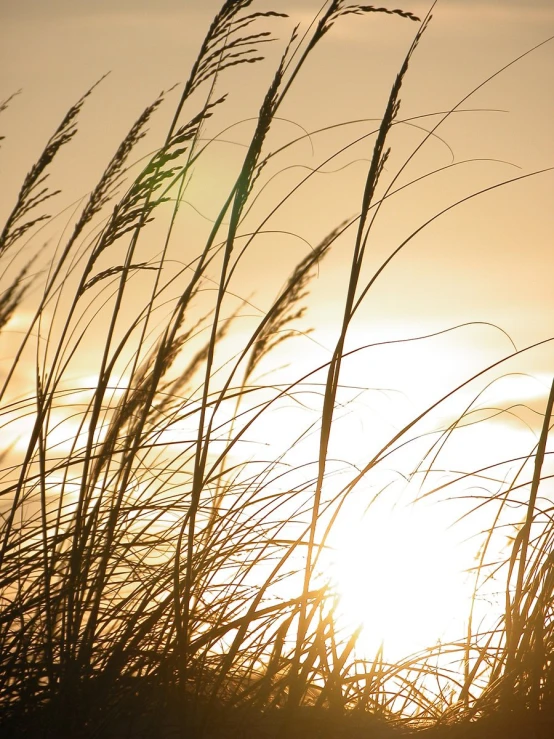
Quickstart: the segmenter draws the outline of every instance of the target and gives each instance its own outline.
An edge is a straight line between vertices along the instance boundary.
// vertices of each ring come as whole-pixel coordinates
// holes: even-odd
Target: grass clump
[[[345,361],[365,348],[349,346],[350,329],[364,299],[390,261],[426,226],[462,200],[433,216],[399,245],[367,278],[367,250],[378,218],[412,157],[455,109],[445,114],[385,185],[392,129],[400,123],[400,98],[410,62],[430,21],[407,11],[329,0],[305,34],[293,30],[265,93],[240,165],[201,241],[187,219],[186,205],[196,172],[202,168],[217,137],[204,134],[225,109],[226,96],[216,96],[220,82],[262,61],[264,45],[274,40],[285,13],[254,9],[252,0],[227,0],[213,21],[176,106],[164,140],[153,153],[130,165],[149,123],[170,96],[164,92],[139,116],[55,249],[31,250],[58,192],[48,187],[50,164],[76,135],[78,118],[96,84],[69,111],[26,178],[0,237],[4,284],[0,300],[0,327],[10,342],[10,358],[1,389],[3,447],[1,528],[0,697],[3,730],[14,736],[368,736],[383,736],[429,726],[442,732],[470,731],[475,718],[495,726],[506,715],[512,728],[532,716],[538,726],[552,714],[552,528],[548,506],[542,502],[554,390],[550,391],[538,444],[485,500],[496,512],[479,555],[467,635],[393,662],[380,648],[372,657],[358,655],[359,630],[341,626],[339,598],[325,574],[325,559],[337,521],[358,489],[404,448],[428,443],[411,475],[423,497],[458,494],[459,487],[484,476],[498,483],[504,461],[493,469],[462,471],[437,484],[438,459],[457,431],[473,421],[474,402],[430,438],[423,426],[436,410],[497,365],[487,367],[409,420],[356,469],[332,458],[331,442],[342,400],[341,372]],[[272,138],[280,108],[313,50],[345,15],[391,14],[390,22],[417,22],[417,32],[394,82],[379,126],[361,138],[373,142],[357,213],[331,231],[293,265],[283,288],[247,332],[234,333],[253,307],[234,293],[234,280],[248,256],[263,239],[269,219],[341,152],[336,152],[307,175],[252,226],[259,196],[275,175],[283,152],[310,134],[276,148]],[[262,373],[287,342],[297,342],[310,282],[339,241],[351,241],[351,255],[337,339],[328,360],[284,383]],[[291,426],[284,448],[266,456],[252,453],[251,441],[288,403],[304,407],[308,395],[316,397],[316,418],[304,428]],[[479,627],[474,611],[482,584],[506,575],[504,614],[494,626]],[[513,505],[524,518],[505,560],[490,564],[487,551]],[[15,349],[6,328],[23,308],[31,315]],[[293,466],[288,457],[311,437],[317,438],[315,455]]]

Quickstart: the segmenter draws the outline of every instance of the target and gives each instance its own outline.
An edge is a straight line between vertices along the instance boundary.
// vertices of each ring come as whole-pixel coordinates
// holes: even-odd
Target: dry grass
[[[202,135],[210,119],[225,109],[224,97],[215,98],[214,83],[223,70],[262,60],[263,44],[272,41],[281,13],[254,11],[251,0],[227,0],[208,31],[161,146],[136,171],[128,162],[166,96],[161,95],[134,124],[54,253],[38,267],[27,240],[45,223],[56,192],[48,185],[50,163],[76,135],[78,116],[94,87],[70,110],[26,178],[0,238],[3,280],[0,302],[0,330],[25,304],[35,311],[12,356],[1,390],[3,450],[1,527],[0,698],[5,735],[38,737],[149,736],[387,736],[433,725],[436,736],[470,736],[477,717],[500,735],[506,716],[514,733],[532,717],[536,727],[554,712],[552,591],[553,581],[551,502],[541,494],[554,395],[553,383],[536,449],[522,452],[518,472],[503,481],[501,469],[463,471],[437,485],[432,480],[442,450],[461,427],[472,421],[472,405],[430,439],[419,468],[422,496],[457,494],[458,487],[485,475],[500,482],[484,501],[495,513],[475,570],[475,601],[492,572],[507,578],[505,613],[493,629],[482,630],[470,617],[467,635],[390,664],[381,651],[371,659],[356,657],[357,633],[339,627],[336,596],[321,576],[320,564],[337,516],[356,488],[410,441],[423,439],[422,423],[443,403],[491,369],[487,368],[406,424],[343,483],[333,487],[334,466],[329,453],[350,326],[363,299],[394,256],[440,212],[400,244],[368,280],[363,270],[371,229],[405,166],[383,185],[391,129],[399,122],[400,96],[413,54],[428,24],[405,11],[329,1],[306,37],[293,33],[265,96],[240,168],[203,244],[176,265],[174,244],[182,238],[182,209],[194,170],[202,167],[209,145]],[[394,83],[380,126],[370,134],[373,148],[357,215],[339,226],[292,267],[290,279],[238,348],[228,340],[248,304],[237,306],[231,282],[245,255],[261,239],[268,214],[251,228],[250,208],[279,158],[270,141],[278,110],[310,53],[346,14],[391,13],[391,22],[419,22],[418,30]],[[301,326],[309,282],[339,238],[351,240],[352,254],[340,331],[330,361],[285,386],[255,378],[284,340],[291,341]],[[241,457],[240,447],[284,399],[302,403],[304,391],[324,372],[319,392],[318,455],[296,471],[286,467],[286,452],[269,459]],[[489,563],[488,548],[509,506],[522,524],[504,561]],[[85,359],[93,383],[74,383]],[[290,429],[289,450],[311,430]],[[33,386],[21,393],[20,377],[31,368]],[[25,421],[23,437],[11,446],[19,422]],[[280,208],[301,186],[274,203],[271,212]],[[448,112],[422,140],[435,135]],[[327,162],[305,176],[309,181]]]

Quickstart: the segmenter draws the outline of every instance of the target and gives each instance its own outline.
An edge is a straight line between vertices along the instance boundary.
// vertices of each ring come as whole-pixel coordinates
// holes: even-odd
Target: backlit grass
[[[162,93],[132,126],[95,187],[47,246],[40,239],[55,209],[56,186],[49,179],[52,163],[73,141],[83,105],[94,105],[95,85],[69,111],[25,179],[1,235],[2,285],[0,312],[3,347],[2,400],[0,686],[1,721],[9,736],[363,736],[437,726],[468,727],[471,721],[546,724],[554,708],[552,591],[554,586],[551,466],[548,445],[554,390],[546,388],[538,426],[536,410],[520,411],[538,431],[537,439],[515,454],[458,469],[444,463],[459,438],[495,428],[490,419],[515,415],[515,409],[484,403],[479,392],[511,370],[511,360],[532,355],[533,347],[516,350],[472,374],[421,410],[403,406],[399,424],[382,414],[360,459],[335,454],[353,416],[362,423],[370,390],[342,380],[356,358],[396,347],[426,351],[433,337],[407,335],[378,346],[352,345],[351,330],[365,300],[393,260],[435,220],[471,199],[538,173],[523,174],[468,194],[435,212],[368,272],[368,250],[396,194],[419,184],[401,179],[412,160],[462,104],[418,124],[428,125],[410,156],[398,165],[389,141],[401,118],[401,94],[430,20],[403,10],[328,2],[306,33],[297,29],[285,45],[236,168],[225,172],[230,188],[214,187],[211,220],[188,207],[190,194],[213,153],[218,131],[227,131],[225,84],[232,88],[264,55],[265,43],[280,38],[284,13],[256,9],[251,0],[226,0],[213,22],[172,113],[166,113],[174,92]],[[282,104],[314,49],[350,14],[371,23],[372,13],[387,13],[390,23],[411,23],[415,31],[380,121],[353,140],[345,121],[342,143],[284,191],[277,185],[299,143],[315,145],[321,132],[295,132],[286,143],[274,143]],[[455,503],[474,553],[457,636],[393,658],[381,631],[396,611],[399,631],[411,632],[419,589],[430,586],[415,564],[411,584],[399,580],[404,558],[420,555],[415,513],[371,548],[347,540],[363,519],[378,529],[390,509],[409,499],[421,507],[437,498]],[[291,251],[271,263],[289,271],[283,286],[270,300],[261,275],[252,280],[249,256],[272,248],[272,218],[304,195],[317,176],[362,143],[367,159],[364,179],[350,216],[287,264]],[[322,349],[305,313],[312,281],[339,247],[348,266],[333,345]],[[169,121],[163,141],[148,140],[152,154],[142,152],[150,120],[165,114]],[[434,337],[457,337],[463,328],[452,326]],[[429,568],[446,542],[427,554]],[[348,586],[345,570],[361,567]],[[250,293],[236,289],[250,275]],[[365,607],[354,591],[367,588]]]

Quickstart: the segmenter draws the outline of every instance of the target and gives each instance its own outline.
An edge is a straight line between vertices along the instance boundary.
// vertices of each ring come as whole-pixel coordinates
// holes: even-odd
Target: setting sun
[[[336,585],[341,601],[338,611],[355,626],[361,624],[363,629],[357,648],[359,653],[367,657],[373,657],[381,645],[387,658],[394,660],[416,652],[463,633],[468,610],[470,590],[459,547],[445,529],[445,522],[428,506],[424,511],[415,505],[398,511],[374,511],[361,520],[347,522],[337,553]]]

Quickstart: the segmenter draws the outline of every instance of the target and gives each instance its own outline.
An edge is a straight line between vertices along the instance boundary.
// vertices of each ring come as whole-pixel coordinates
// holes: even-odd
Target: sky
[[[218,4],[215,0],[70,1],[0,0],[0,100],[22,89],[2,118],[3,144],[0,163],[3,186],[0,214],[6,214],[22,178],[68,107],[104,73],[111,71],[83,113],[80,139],[73,145],[73,192],[85,193],[134,119],[161,90],[183,81]],[[553,175],[543,175],[484,197],[445,218],[449,244],[434,236],[435,226],[424,244],[417,241],[419,280],[412,281],[412,267],[402,270],[409,256],[391,269],[391,279],[400,280],[406,301],[426,314],[500,321],[519,344],[530,329],[534,339],[545,334],[553,305],[547,269],[551,252]],[[433,21],[413,61],[402,98],[404,115],[419,115],[451,107],[489,75],[554,32],[554,6],[547,0],[486,2],[441,0],[435,9]],[[415,23],[375,14],[367,18],[352,17],[337,24],[314,55],[282,114],[308,129],[348,119],[380,116],[393,78],[413,34]],[[488,157],[511,163],[528,172],[554,164],[552,72],[554,67],[554,43],[548,44],[516,64],[469,99],[465,107],[503,110],[454,115],[439,131],[459,159]],[[442,194],[454,195],[518,173],[514,165],[474,163],[420,188],[402,203],[406,221],[417,222],[428,201],[443,205]],[[270,64],[249,68],[247,87],[232,83],[227,120],[255,113],[260,94],[271,73]],[[279,4],[296,21],[311,18],[319,3],[304,0]],[[449,153],[438,141],[428,144],[422,167],[447,164]],[[377,310],[398,313],[387,296],[376,293]],[[422,16],[430,4],[414,0],[405,7]],[[277,20],[276,33],[285,39],[291,28],[290,22]],[[417,139],[405,130],[402,145],[411,146]],[[345,211],[351,212],[358,196],[354,190],[350,207],[345,203]],[[472,301],[466,300],[470,280]]]
[[[71,184],[58,199],[60,210],[89,191],[120,141],[139,114],[160,92],[184,81],[219,2],[199,0],[0,0],[0,100],[21,89],[0,119],[0,135],[5,136],[0,153],[0,219],[8,213],[22,179],[70,105],[106,72],[111,72],[87,102],[76,139],[54,175]],[[508,332],[518,348],[554,335],[554,274],[554,173],[550,172],[490,192],[448,213],[415,238],[378,281],[353,324],[351,348],[379,340],[418,335],[469,321],[491,322]],[[554,41],[523,58],[470,97],[439,129],[408,169],[402,182],[456,161],[460,164],[401,192],[384,210],[368,252],[368,276],[402,239],[451,202],[507,178],[554,166]],[[346,120],[364,120],[314,139],[315,153],[305,141],[283,164],[309,166],[368,128],[367,120],[381,117],[391,85],[417,27],[397,17],[373,15],[340,20],[317,49],[282,109],[276,142]],[[449,110],[495,72],[554,33],[553,0],[439,0],[432,22],[411,62],[402,97],[401,116],[411,118]],[[298,203],[283,209],[274,228],[288,228],[302,239],[282,238],[271,248],[247,258],[234,288],[263,310],[305,251],[307,241],[312,244],[359,207],[364,168],[372,149],[366,142],[329,164],[330,173],[317,177]],[[476,370],[511,351],[507,337],[494,327],[482,325],[464,328],[421,350],[418,343],[405,355],[392,350],[378,362],[362,352],[360,362],[344,362],[344,381],[353,385],[402,388],[416,408]],[[295,23],[309,21],[321,3],[284,0],[274,6],[291,14],[291,20],[275,19],[274,30],[280,41],[268,49],[268,61],[224,76],[220,84],[230,90],[226,110],[211,132],[255,115],[274,63]],[[295,370],[319,355],[325,362],[340,320],[348,245],[343,243],[323,266],[313,285],[309,319],[316,328],[309,351],[296,355]],[[542,410],[554,368],[554,349],[550,344],[509,365],[511,370],[530,373],[536,380],[500,385],[495,402],[525,401]],[[222,192],[230,181],[225,172],[240,160],[240,145],[216,153],[205,181],[199,176],[194,206],[209,217],[213,192]],[[423,137],[420,129],[403,125],[393,134],[389,176]],[[296,180],[294,169],[279,175],[261,200],[260,209]],[[165,131],[177,93],[171,93],[159,117],[150,125],[153,141]],[[423,16],[431,5],[421,0],[394,0],[402,8]],[[248,136],[248,123],[238,124],[228,135],[239,143]],[[363,421],[358,418],[359,436],[342,435],[343,447],[353,447],[363,436]],[[514,438],[499,434],[497,445],[508,446]],[[418,118],[421,125],[437,122],[437,117]],[[337,456],[344,452],[337,439]],[[372,411],[381,412],[373,400]]]

